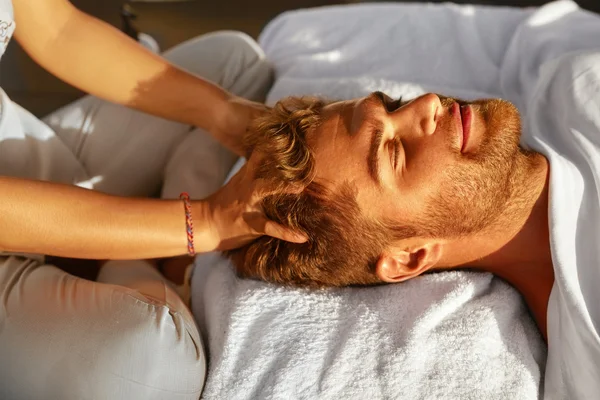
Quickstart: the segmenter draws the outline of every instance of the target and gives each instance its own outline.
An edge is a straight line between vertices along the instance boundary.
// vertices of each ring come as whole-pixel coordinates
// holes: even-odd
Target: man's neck
[[[551,264],[548,217],[548,164],[546,159],[540,155],[533,156],[514,179],[515,190],[510,203],[497,224],[492,225],[484,234],[480,235],[480,240],[487,244],[480,247],[489,251],[480,254],[479,260],[469,264],[507,278],[520,273],[510,266],[525,268],[529,266]]]
[[[544,336],[546,335],[546,312],[548,299],[554,280],[549,237],[548,214],[548,162],[543,156],[536,154],[523,162],[522,169],[514,175],[514,195],[499,221],[477,237],[468,239],[456,247],[454,267],[466,267],[494,273],[508,282],[521,292],[535,317]],[[460,250],[461,249],[475,249],[470,254]]]

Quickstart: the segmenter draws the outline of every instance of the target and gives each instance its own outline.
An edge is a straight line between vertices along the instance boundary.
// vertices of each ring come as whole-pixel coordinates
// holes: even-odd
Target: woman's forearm
[[[113,27],[78,10],[65,0],[14,0],[15,16],[17,23],[16,38],[31,57],[47,70],[66,82],[84,91],[113,102],[131,106],[145,112],[210,130],[215,120],[225,113],[229,94],[219,87],[177,68],[144,48]]]
[[[72,186],[12,178],[0,177],[0,250],[15,252],[27,252],[74,258],[109,259],[136,259],[175,256],[185,254],[187,249],[186,226],[182,202],[150,199],[122,198]],[[194,202],[193,210],[197,241],[202,240],[202,235],[207,231],[203,216],[204,202]],[[205,250],[197,246],[197,251]]]

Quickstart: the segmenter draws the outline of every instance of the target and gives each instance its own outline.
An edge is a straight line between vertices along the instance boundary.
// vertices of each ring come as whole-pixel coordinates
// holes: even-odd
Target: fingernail
[[[298,242],[299,243],[303,243],[307,241],[308,241],[308,237],[306,235],[300,234],[296,234],[296,239]]]

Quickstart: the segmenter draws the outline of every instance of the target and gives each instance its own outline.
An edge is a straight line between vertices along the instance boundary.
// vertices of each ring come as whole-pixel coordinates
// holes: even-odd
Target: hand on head
[[[207,199],[208,221],[211,221],[210,226],[211,236],[216,242],[214,248],[218,250],[229,250],[243,246],[264,235],[276,238],[285,241],[295,243],[304,243],[308,238],[302,233],[293,231],[269,219],[265,216],[261,207],[261,202],[265,197],[275,193],[293,193],[302,189],[298,186],[292,187],[282,187],[264,179],[255,179],[254,164],[252,159],[248,164],[244,165],[237,174],[233,176],[227,184]]]

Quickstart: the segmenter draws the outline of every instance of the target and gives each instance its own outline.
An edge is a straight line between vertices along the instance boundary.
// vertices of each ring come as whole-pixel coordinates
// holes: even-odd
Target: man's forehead
[[[362,106],[366,98],[362,98],[331,103],[324,107],[321,124],[308,135],[309,146],[313,148],[315,159],[315,181],[336,193],[344,189],[352,189],[358,204],[364,214],[374,218],[379,215],[383,206],[371,207],[381,198],[381,192],[372,182],[367,171],[367,156],[370,142],[366,140],[367,136],[355,136],[364,128],[368,115],[364,115],[367,108]]]
[[[364,117],[359,107],[360,101],[363,99],[352,99],[331,103],[324,107],[322,116],[323,118],[322,129],[319,133],[331,132],[335,130],[339,133],[343,133],[347,135],[352,135],[358,131],[363,121]]]

